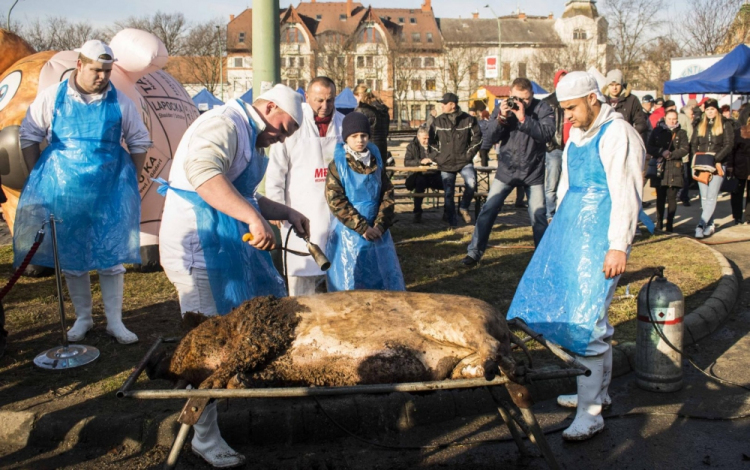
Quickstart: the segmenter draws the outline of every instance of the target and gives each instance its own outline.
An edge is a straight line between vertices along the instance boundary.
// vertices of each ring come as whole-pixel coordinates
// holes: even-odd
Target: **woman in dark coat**
[[[689,141],[686,131],[679,126],[677,111],[669,110],[651,133],[649,139],[647,149],[652,158],[663,159],[664,172],[661,179],[652,181],[652,186],[656,186],[657,198],[657,227],[663,230],[665,202],[668,202],[666,232],[673,232],[673,222],[676,210],[676,205],[677,194],[683,185],[683,180],[682,176],[683,166],[682,158],[689,154]]]
[[[728,159],[727,166],[727,174],[736,177],[738,181],[738,187],[736,191],[731,194],[731,203],[734,222],[738,225],[743,223],[743,211],[747,212],[747,204],[750,204],[750,161],[750,107],[742,112],[735,133],[735,141],[734,150]],[[743,199],[747,190],[747,202],[743,205]]]
[[[352,91],[358,102],[358,107],[354,110],[367,116],[371,129],[370,135],[371,141],[379,150],[384,163],[388,160],[387,142],[390,122],[389,109],[384,103],[374,96],[370,89],[363,85],[359,85]]]
[[[690,150],[694,160],[696,153],[708,153],[713,155],[713,161],[717,164],[726,165],[728,158],[731,154],[734,147],[734,128],[731,120],[722,117],[719,113],[719,106],[717,100],[709,99],[704,103],[705,111],[694,131],[691,140]],[[703,238],[711,235],[715,232],[714,221],[714,212],[716,207],[718,195],[724,178],[717,170],[708,184],[698,183],[701,198],[702,214],[695,233],[695,238]],[[692,167],[695,171],[695,160]]]

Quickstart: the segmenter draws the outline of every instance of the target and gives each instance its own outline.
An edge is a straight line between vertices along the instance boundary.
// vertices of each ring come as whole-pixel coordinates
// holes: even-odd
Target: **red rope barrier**
[[[28,266],[43,240],[44,232],[40,230],[37,234],[35,241],[21,264],[0,292],[0,303],[16,283],[25,270]]]

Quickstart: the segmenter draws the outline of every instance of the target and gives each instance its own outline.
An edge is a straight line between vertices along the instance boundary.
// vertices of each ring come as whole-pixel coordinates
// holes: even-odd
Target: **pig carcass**
[[[233,388],[279,386],[340,386],[364,384],[412,382],[462,378],[493,377],[501,370],[507,377],[514,378],[515,364],[511,355],[511,336],[504,317],[486,302],[462,296],[404,292],[370,291],[351,291],[308,296],[281,298],[261,297],[248,301],[226,316],[208,318],[184,337],[171,356],[163,352],[152,360],[147,368],[149,377],[166,379],[176,382],[181,379],[198,388]]]

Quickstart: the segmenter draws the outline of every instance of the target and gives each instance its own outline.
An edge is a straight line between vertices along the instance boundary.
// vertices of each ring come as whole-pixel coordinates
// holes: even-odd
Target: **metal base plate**
[[[98,349],[91,346],[76,344],[70,344],[67,348],[63,346],[59,346],[48,350],[35,357],[34,361],[35,365],[43,369],[56,370],[70,369],[88,364],[94,361],[99,357],[100,353]]]

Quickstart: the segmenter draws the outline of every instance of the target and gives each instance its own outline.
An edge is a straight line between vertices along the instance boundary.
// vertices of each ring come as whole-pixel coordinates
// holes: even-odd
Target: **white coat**
[[[293,208],[310,219],[311,241],[325,250],[331,215],[325,196],[325,187],[328,165],[332,161],[336,144],[343,141],[341,137],[343,114],[335,112],[327,131],[326,137],[320,138],[312,109],[307,103],[302,103],[303,121],[299,130],[284,142],[272,145],[270,149],[269,164],[266,173],[265,196],[272,200]],[[304,257],[288,254],[288,276],[316,276],[324,274],[311,257]],[[298,251],[307,252],[305,242],[293,233],[289,238],[289,248]],[[291,226],[285,221],[281,234],[283,243]]]

